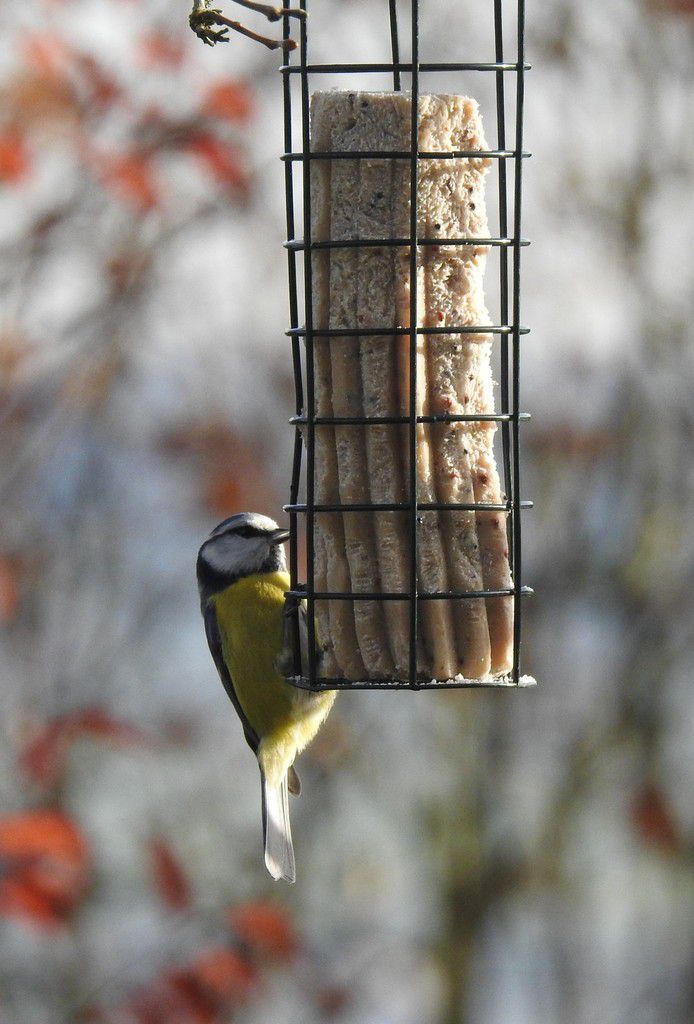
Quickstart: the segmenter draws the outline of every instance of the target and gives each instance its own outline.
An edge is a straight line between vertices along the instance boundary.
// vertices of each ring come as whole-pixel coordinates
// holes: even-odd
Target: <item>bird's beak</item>
[[[290,535],[290,531],[288,529],[280,528],[272,532],[271,537],[272,543],[278,545],[283,543],[287,541]]]

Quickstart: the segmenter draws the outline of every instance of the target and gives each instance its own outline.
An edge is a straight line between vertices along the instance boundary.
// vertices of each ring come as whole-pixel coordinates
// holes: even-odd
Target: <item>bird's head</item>
[[[244,512],[229,517],[214,528],[199,550],[197,566],[198,580],[201,591],[213,592],[229,585],[235,580],[258,573],[286,570],[285,554],[282,546],[289,536],[289,530],[279,527],[275,521],[261,514]]]

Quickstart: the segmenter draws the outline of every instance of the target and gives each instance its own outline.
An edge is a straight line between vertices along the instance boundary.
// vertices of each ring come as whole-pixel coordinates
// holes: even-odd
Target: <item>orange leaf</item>
[[[37,809],[0,818],[0,856],[22,857],[49,854],[63,860],[79,863],[85,852],[85,843],[78,829],[66,815],[49,809]]]
[[[229,920],[236,933],[251,949],[261,954],[272,954],[282,957],[291,957],[298,949],[298,938],[287,913],[282,908],[266,903],[249,903],[236,908],[229,912]]]
[[[208,89],[203,102],[203,111],[208,115],[232,122],[245,123],[249,120],[253,112],[253,98],[252,93],[248,86],[243,82],[230,79],[216,83]]]
[[[223,517],[242,506],[244,502],[245,487],[237,472],[222,469],[209,473],[204,483],[204,505],[216,516]]]
[[[191,903],[191,889],[189,881],[181,865],[170,846],[162,837],[152,837],[149,846],[155,887],[164,904],[172,910],[180,910],[188,908]]]
[[[102,161],[102,177],[105,187],[133,205],[143,214],[159,204],[159,196],[150,162],[145,156],[135,153],[130,153]]]
[[[0,912],[10,916],[18,917],[44,927],[53,927],[66,920],[83,894],[88,881],[89,853],[85,838],[74,823],[58,811],[39,809],[6,817],[0,820],[0,863],[4,864],[0,882]]]
[[[632,800],[631,811],[632,822],[637,833],[644,842],[652,844],[667,852],[675,852],[681,847],[681,838],[670,806],[662,790],[651,783],[645,783]]]
[[[62,75],[50,75],[31,70],[14,77],[3,92],[3,111],[6,123],[14,125],[14,131],[35,132],[43,136],[56,133],[63,134],[76,128],[84,113],[83,109],[71,84]]]
[[[54,78],[61,77],[61,72],[65,65],[69,52],[64,42],[57,34],[39,33],[31,33],[24,36],[24,48],[25,58],[30,67],[41,75],[47,78]]]
[[[231,146],[208,134],[199,133],[191,137],[186,144],[189,151],[198,156],[217,180],[222,184],[243,193],[247,193],[249,186],[249,178],[247,172],[242,166],[238,151]]]
[[[14,184],[27,177],[30,170],[30,162],[28,152],[23,138],[16,130],[10,129],[0,134],[0,181],[9,184]]]
[[[142,63],[149,67],[160,67],[179,68],[182,62],[185,54],[185,48],[179,37],[156,32],[151,32],[142,36],[139,44]]]

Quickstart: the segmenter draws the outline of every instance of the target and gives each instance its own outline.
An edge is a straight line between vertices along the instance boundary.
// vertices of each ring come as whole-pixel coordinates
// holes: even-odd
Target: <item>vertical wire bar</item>
[[[393,66],[393,85],[394,91],[400,91],[401,87],[399,42],[397,18],[397,0],[389,0],[390,29],[392,58]]]
[[[521,597],[521,569],[520,460],[519,427],[520,367],[520,310],[521,222],[522,182],[523,161],[521,157],[523,140],[525,0],[517,0],[517,51],[514,206],[513,273],[513,391],[512,399],[513,423],[512,437],[513,447],[513,496],[512,507],[513,529],[513,555],[512,560],[514,597],[513,680],[517,684],[520,677]]]
[[[418,516],[417,487],[417,338],[418,316],[417,287],[418,263],[418,110],[419,88],[419,21],[418,0],[411,0],[412,22],[411,26],[412,44],[411,116],[410,137],[410,259],[409,263],[410,291],[410,329],[409,333],[410,349],[409,442],[410,532],[410,648],[409,681],[411,687],[418,688],[417,665],[418,597],[417,520]]]
[[[285,161],[285,197],[287,236],[288,240],[295,240],[294,187],[293,161]],[[288,267],[290,324],[292,328],[299,327],[298,308],[296,253],[289,248],[287,254]],[[292,151],[292,87],[290,74],[283,74],[284,149],[285,153]],[[289,559],[290,589],[296,592],[298,585],[298,518],[296,512],[290,512],[290,540]],[[304,402],[300,344],[299,337],[292,337],[292,353],[295,393],[295,410],[297,415],[302,414]],[[290,499],[292,505],[298,503],[303,443],[299,427],[295,429]],[[302,674],[298,605],[294,604],[292,624],[293,672],[296,677]],[[283,39],[289,39],[291,29],[289,15],[284,15],[283,20]],[[291,62],[291,54],[287,53],[286,64]]]
[[[315,489],[314,482],[315,460],[315,427],[314,352],[312,278],[312,242],[310,176],[311,172],[310,149],[310,103],[307,64],[307,17],[301,20],[300,41],[302,144],[303,195],[304,263],[306,372],[306,439],[307,453],[306,472],[307,508],[306,512],[307,582],[306,595],[307,605],[308,673],[309,685],[314,687],[316,680],[315,593],[314,565],[315,561]],[[300,0],[300,8],[307,13],[307,0]]]
[[[499,235],[507,238],[508,226],[507,171],[507,160],[497,160],[499,207]],[[509,343],[507,334],[502,334],[500,340],[500,392],[501,412],[506,415],[509,411]],[[505,94],[504,71],[496,71],[497,147],[501,150],[506,150]],[[505,327],[508,323],[509,302],[508,287],[508,250],[505,246],[499,248],[500,322]],[[508,421],[504,421],[501,428],[502,444],[502,458],[505,492],[508,496],[511,492],[510,433]],[[502,0],[494,0],[495,56],[496,63],[503,63],[503,23]],[[507,521],[506,526],[510,536],[510,551],[512,560],[512,532]]]

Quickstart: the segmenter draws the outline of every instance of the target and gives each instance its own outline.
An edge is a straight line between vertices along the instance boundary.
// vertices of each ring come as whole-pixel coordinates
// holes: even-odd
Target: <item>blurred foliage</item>
[[[541,684],[536,693],[345,695],[303,762],[304,794],[295,811],[300,882],[292,891],[271,889],[261,864],[257,774],[205,650],[193,579],[196,547],[213,522],[244,506],[277,516],[288,487],[291,399],[282,218],[281,109],[276,59],[239,37],[212,52],[199,44],[170,0],[37,0],[0,11],[0,292],[0,488],[0,619],[3,686],[0,755],[0,1014],[4,1023],[215,1024],[277,1020],[350,1024],[622,1024],[683,1024],[692,1017],[692,690],[694,533],[692,529],[692,269],[686,212],[692,180],[692,4],[686,0],[553,1],[529,6],[528,140],[537,157],[528,168],[524,316],[534,330],[524,344],[524,404],[533,411],[524,446],[526,492],[537,504],[526,523],[526,577],[538,594],[526,606],[524,660]],[[313,0],[312,29],[317,61],[351,50],[380,61],[387,55],[387,23],[371,0]],[[423,27],[423,42],[440,60],[489,51],[491,14],[474,0],[460,0]]]

